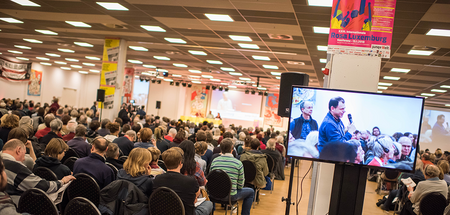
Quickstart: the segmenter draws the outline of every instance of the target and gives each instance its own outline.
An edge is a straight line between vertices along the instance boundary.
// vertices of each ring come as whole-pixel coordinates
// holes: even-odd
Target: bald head
[[[411,139],[405,136],[401,137],[400,138],[398,141],[402,146],[402,156],[409,156],[409,155],[411,151],[412,143]]]
[[[108,147],[109,142],[105,139],[101,137],[96,139],[92,142],[92,147],[91,152],[94,152],[102,155],[105,154]]]
[[[3,147],[2,152],[10,155],[14,157],[16,161],[18,161],[22,162],[25,160],[25,156],[26,150],[24,143],[21,140],[17,139],[10,139],[10,140],[6,142],[6,143]]]

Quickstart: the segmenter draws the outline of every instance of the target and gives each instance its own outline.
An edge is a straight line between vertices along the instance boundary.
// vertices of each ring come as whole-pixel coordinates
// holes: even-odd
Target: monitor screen
[[[387,168],[408,171],[414,170],[415,160],[419,138],[424,99],[417,97],[339,90],[293,86],[288,139],[287,155],[304,159],[335,163],[349,163],[380,168]]]

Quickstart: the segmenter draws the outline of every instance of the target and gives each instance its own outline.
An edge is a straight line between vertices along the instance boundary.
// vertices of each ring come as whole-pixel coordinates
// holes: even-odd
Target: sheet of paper
[[[415,187],[416,185],[414,181],[409,177],[405,179],[401,179],[402,182],[406,185],[411,187]]]
[[[54,202],[55,206],[56,205],[62,202],[64,192],[71,183],[73,181],[71,181],[67,183],[62,186],[61,186],[59,190],[53,193],[48,195],[50,199]]]
[[[203,203],[206,199],[207,198],[203,197],[201,198],[197,198],[197,202],[195,203],[195,207],[196,207]]]

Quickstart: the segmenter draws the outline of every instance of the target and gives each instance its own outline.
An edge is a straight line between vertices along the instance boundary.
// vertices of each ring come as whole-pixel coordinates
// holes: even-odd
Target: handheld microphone
[[[348,114],[348,118],[351,125],[353,122],[352,115],[350,114]]]

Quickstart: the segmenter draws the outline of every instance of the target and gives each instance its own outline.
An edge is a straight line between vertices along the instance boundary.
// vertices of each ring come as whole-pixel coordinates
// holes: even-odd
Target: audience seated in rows
[[[169,141],[168,141],[165,139],[163,137],[162,129],[158,127],[153,129],[154,130],[154,134],[156,142],[156,146],[160,151],[162,153],[168,149],[169,147]]]
[[[45,114],[44,120],[45,128],[43,129],[38,129],[38,130],[35,135],[35,137],[39,139],[43,137],[51,131],[50,124],[55,118],[56,117],[52,114],[47,114],[46,116]]]
[[[150,165],[151,167],[151,175],[156,176],[165,173],[166,171],[159,166],[158,163],[159,158],[161,155],[161,154],[160,150],[155,147],[150,147],[147,149],[151,152],[152,156],[152,161]]]
[[[107,124],[106,127],[109,131],[110,133],[104,136],[104,138],[110,142],[112,142],[118,137],[120,130],[120,124],[117,122],[111,122]]]
[[[39,143],[41,147],[41,148],[45,148],[48,143],[49,143],[51,139],[56,138],[61,138],[62,121],[58,119],[55,119],[51,121],[50,125],[51,131],[46,134],[46,135],[39,139]]]
[[[152,154],[147,149],[141,148],[134,148],[130,153],[127,159],[123,165],[123,169],[120,169],[118,173],[118,179],[121,179],[129,181],[136,185],[141,191],[149,197],[153,190],[153,178],[151,175],[151,169],[150,164],[152,161]]]
[[[119,170],[123,168],[123,161],[118,160],[120,155],[120,150],[117,144],[115,143],[109,143],[108,146],[108,148],[106,152],[106,161],[114,166]]]
[[[34,166],[34,170],[39,167],[45,167],[50,169],[56,175],[59,181],[66,176],[71,175],[71,170],[65,165],[60,162],[64,156],[69,147],[62,139],[58,138],[53,138],[47,145],[44,152],[44,156],[39,157],[36,161]]]
[[[7,141],[9,132],[14,128],[18,127],[19,125],[19,120],[20,120],[18,116],[13,114],[6,114],[1,118],[1,122],[0,127],[1,125],[0,132],[0,138],[2,141],[2,145],[6,143]]]
[[[147,128],[143,128],[139,131],[139,135],[141,142],[136,142],[134,145],[135,148],[144,148],[146,149],[150,147],[155,147],[156,142],[152,137],[153,133],[152,133],[151,129]]]
[[[16,139],[20,140],[25,146],[26,148],[26,152],[25,157],[23,163],[28,169],[32,170],[35,163],[36,157],[34,150],[33,145],[28,139],[28,134],[26,130],[21,127],[16,127],[9,132],[8,139],[6,140]]]
[[[9,195],[5,192],[8,184],[8,182],[7,184],[8,178],[6,174],[6,169],[3,163],[3,160],[0,156],[0,214],[17,215],[21,215],[23,214],[17,212],[16,204],[13,201]]]
[[[195,147],[193,142],[189,140],[183,140],[179,145],[179,149],[180,147],[183,151],[184,156],[183,159],[183,166],[180,171],[180,173],[181,173],[188,176],[194,176],[197,181],[199,186],[205,186],[207,182],[206,178],[203,172],[199,163],[195,161]]]
[[[101,121],[101,129],[98,129],[97,132],[99,135],[103,137],[109,134],[110,134],[110,132],[107,128],[107,124],[111,122],[110,121],[109,119],[104,119],[102,120]]]
[[[135,131],[133,130],[127,130],[124,136],[114,139],[113,143],[116,143],[120,149],[122,151],[123,155],[128,156],[131,151],[134,147],[134,142],[137,136]]]
[[[66,142],[72,140],[75,136],[75,131],[78,124],[75,120],[70,120],[67,124],[67,131],[70,133],[67,133],[63,136],[63,140]]]
[[[91,152],[91,150],[92,146],[88,143],[86,141],[86,136],[85,138],[86,131],[86,127],[83,125],[77,125],[76,129],[75,130],[75,135],[73,139],[67,142],[67,145],[71,148],[75,150],[79,156],[80,157],[88,157]]]

